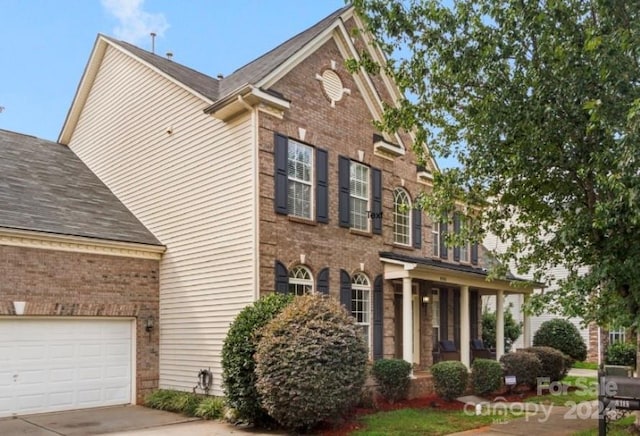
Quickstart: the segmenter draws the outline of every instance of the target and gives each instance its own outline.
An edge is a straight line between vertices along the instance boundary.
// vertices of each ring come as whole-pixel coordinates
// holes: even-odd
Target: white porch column
[[[503,290],[498,290],[496,296],[496,359],[499,360],[504,353],[504,297]]]
[[[403,325],[403,359],[413,365],[413,321],[412,298],[412,279],[409,277],[404,277],[403,280]]]
[[[460,314],[460,339],[461,343],[460,347],[461,353],[461,362],[465,364],[469,369],[471,364],[470,353],[470,331],[469,296],[469,287],[464,285],[460,287],[460,308],[459,306]]]
[[[529,314],[523,311],[523,344],[525,348],[531,347],[531,320]],[[527,305],[530,295],[525,293],[524,298],[524,304]]]

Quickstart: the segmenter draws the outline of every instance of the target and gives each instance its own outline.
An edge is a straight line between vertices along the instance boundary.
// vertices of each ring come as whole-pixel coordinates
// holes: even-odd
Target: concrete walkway
[[[482,403],[484,413],[490,412],[495,418],[494,423],[490,426],[453,434],[449,436],[483,435],[488,436],[568,436],[582,430],[597,429],[597,415],[598,409],[596,401],[581,403],[572,407],[546,405],[531,403],[513,403],[499,402],[488,404],[484,399],[470,396],[459,399],[470,404],[477,404]],[[579,377],[597,377],[597,371],[585,369],[571,369],[567,375]],[[509,420],[505,419],[506,411],[525,413],[525,417]],[[470,413],[474,410],[472,405],[468,409]]]

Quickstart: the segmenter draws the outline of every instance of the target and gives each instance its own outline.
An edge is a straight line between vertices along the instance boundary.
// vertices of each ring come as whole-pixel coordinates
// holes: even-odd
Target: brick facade
[[[83,317],[121,317],[136,318],[136,402],[141,403],[145,395],[158,386],[159,294],[159,261],[142,259],[7,246],[0,246],[0,316],[15,316],[12,301],[27,301],[24,316]],[[155,319],[156,327],[149,334],[145,330],[144,321],[151,316]]]
[[[391,251],[417,257],[430,257],[433,251],[431,222],[425,213],[422,217],[422,247],[418,249],[393,244],[393,190],[402,186],[413,200],[429,187],[419,182],[416,166],[417,160],[405,135],[406,154],[392,159],[384,158],[374,154],[373,135],[379,133],[372,125],[372,115],[358,86],[351,75],[344,69],[344,60],[335,41],[331,39],[270,88],[291,101],[291,108],[285,112],[283,120],[266,113],[259,114],[259,210],[260,290],[262,294],[274,291],[274,262],[279,260],[289,269],[303,261],[316,278],[319,270],[330,267],[330,294],[339,298],[341,268],[352,275],[362,267],[371,282],[383,272],[383,265],[379,258],[379,251]],[[328,151],[329,224],[324,224],[276,214],[274,210],[274,137],[276,133]],[[340,155],[382,171],[382,234],[366,234],[338,226],[338,160]],[[383,341],[384,357],[395,357],[396,333],[393,282],[385,280],[383,291],[384,298]],[[332,68],[332,60],[344,87],[351,91],[333,106],[324,92],[322,83],[315,77]],[[421,319],[421,364],[430,367],[432,343],[430,307],[425,306],[420,309]],[[388,92],[382,88],[378,94],[388,98]],[[378,77],[374,83],[380,87],[382,83]],[[305,133],[304,139],[299,136],[302,128]],[[425,288],[430,289],[429,283],[423,282]]]

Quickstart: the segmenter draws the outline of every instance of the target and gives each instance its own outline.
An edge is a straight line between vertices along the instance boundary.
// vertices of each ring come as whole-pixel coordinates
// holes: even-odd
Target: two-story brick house
[[[221,394],[220,353],[228,326],[238,312],[261,295],[275,291],[295,293],[320,292],[339,298],[359,321],[370,345],[372,358],[398,356],[427,369],[438,355],[433,338],[455,340],[465,363],[470,361],[469,340],[479,335],[479,295],[497,295],[500,303],[504,292],[514,291],[506,281],[486,282],[479,246],[445,248],[442,233],[460,227],[460,220],[434,225],[426,213],[411,208],[420,192],[428,192],[432,173],[438,169],[433,161],[419,171],[410,134],[389,135],[376,131],[371,121],[382,116],[382,101],[393,104],[399,93],[388,77],[348,73],[343,63],[365,49],[376,59],[383,60],[362,34],[356,37],[352,31],[360,22],[348,6],[224,78],[213,78],[121,41],[99,35],[58,141],[69,146],[167,247],[160,266],[160,387],[191,390],[200,369],[210,367],[214,374],[214,393]]]

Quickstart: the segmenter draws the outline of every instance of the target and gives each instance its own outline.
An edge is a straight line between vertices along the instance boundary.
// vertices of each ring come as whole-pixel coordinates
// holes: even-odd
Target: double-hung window
[[[356,323],[360,326],[367,344],[370,344],[371,305],[371,287],[370,282],[367,276],[361,273],[356,273],[352,279],[351,290],[352,294],[351,307],[351,314],[356,319]]]
[[[276,133],[274,141],[274,208],[276,213],[321,223],[328,223],[328,151],[305,144]]]
[[[370,186],[370,180],[369,167],[356,162],[351,162],[350,169],[350,220],[351,228],[367,232],[369,229],[369,218],[371,211],[369,204]]]
[[[352,160],[347,157],[339,156],[338,165],[339,172],[338,177],[339,186],[338,193],[338,221],[340,226],[363,232],[370,232],[377,234],[382,234],[382,173],[380,169],[374,168]]]
[[[287,200],[289,215],[307,219],[312,219],[313,207],[313,148],[307,145],[291,140],[289,140],[288,147],[287,167],[288,185],[288,196]]]

